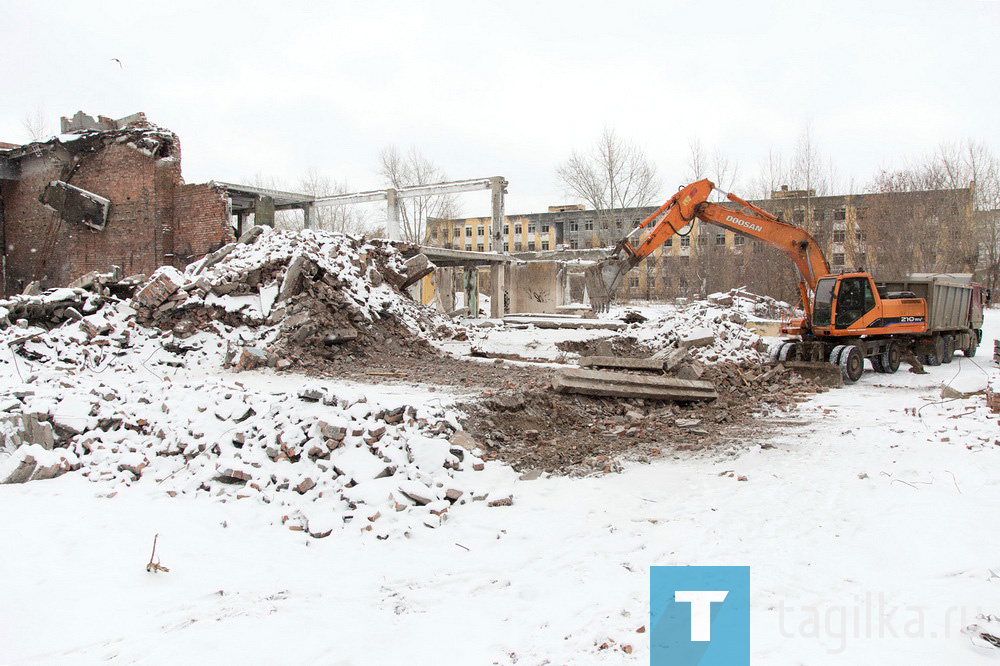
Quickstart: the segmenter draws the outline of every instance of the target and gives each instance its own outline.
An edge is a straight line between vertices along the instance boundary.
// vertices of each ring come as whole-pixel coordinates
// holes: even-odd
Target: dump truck
[[[592,305],[598,310],[606,309],[624,275],[672,236],[690,234],[691,222],[696,219],[772,245],[783,252],[796,267],[804,317],[790,321],[780,332],[787,337],[772,349],[773,361],[801,361],[812,365],[818,373],[839,369],[847,383],[859,380],[867,358],[876,372],[895,373],[905,353],[921,356],[930,364],[947,362],[958,348],[971,357],[981,341],[983,290],[964,277],[937,275],[910,276],[907,280],[885,283],[880,286],[870,274],[862,271],[833,274],[819,244],[808,232],[731,193],[719,191],[710,180],[704,179],[680,188],[678,192],[618,242],[611,254],[586,270],[586,284]],[[726,204],[709,201],[711,193],[718,191],[731,203]],[[638,245],[631,241],[644,229],[649,231]]]

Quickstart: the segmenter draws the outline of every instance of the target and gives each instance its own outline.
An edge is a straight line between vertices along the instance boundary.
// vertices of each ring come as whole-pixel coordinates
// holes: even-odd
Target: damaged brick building
[[[229,202],[224,189],[214,184],[185,184],[181,175],[180,142],[174,133],[151,124],[141,113],[117,120],[78,113],[72,119],[62,118],[62,134],[51,139],[22,145],[0,144],[0,239],[3,249],[3,297],[18,294],[30,283],[37,281],[42,288],[62,286],[91,271],[105,272],[118,265],[124,275],[147,274],[163,264],[181,267],[234,239]]]

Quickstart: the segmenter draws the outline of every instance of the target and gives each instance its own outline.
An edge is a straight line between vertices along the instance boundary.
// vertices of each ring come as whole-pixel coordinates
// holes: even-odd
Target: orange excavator
[[[931,365],[950,362],[956,349],[971,357],[982,339],[983,290],[966,275],[916,275],[880,285],[866,271],[832,274],[820,246],[806,230],[784,222],[765,210],[733,194],[722,192],[732,205],[710,202],[709,197],[716,188],[707,178],[685,186],[621,240],[608,257],[586,270],[586,283],[591,303],[598,312],[608,307],[624,275],[674,235],[683,234],[696,219],[772,245],[788,256],[796,267],[804,317],[793,320],[780,330],[785,339],[772,349],[772,360],[817,362],[839,366],[846,382],[856,382],[862,375],[866,358],[876,372],[895,373],[904,354],[910,351]],[[631,241],[644,229],[649,231],[637,246]]]

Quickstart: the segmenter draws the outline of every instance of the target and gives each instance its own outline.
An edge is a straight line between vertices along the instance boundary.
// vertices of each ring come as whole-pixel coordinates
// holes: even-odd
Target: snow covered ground
[[[554,664],[648,663],[648,567],[655,565],[750,565],[752,578],[752,651],[754,664],[995,664],[997,655],[975,648],[961,631],[979,612],[1000,613],[1000,556],[997,509],[1000,504],[1000,432],[982,397],[942,402],[941,384],[1000,383],[989,353],[1000,332],[1000,312],[990,311],[980,356],[929,369],[927,375],[866,373],[858,384],[816,396],[802,404],[765,437],[725,454],[667,454],[650,464],[627,464],[623,473],[581,479],[551,478],[524,481],[495,462],[486,464],[490,481],[514,487],[513,506],[461,505],[444,525],[380,541],[372,532],[345,529],[318,540],[282,525],[260,501],[167,495],[155,484],[112,485],[70,473],[55,479],[0,487],[3,538],[0,550],[0,663],[77,663]],[[396,387],[329,384],[348,400],[363,394],[371,404],[440,401],[444,393]],[[158,534],[157,558],[170,572],[146,573],[154,534]]]

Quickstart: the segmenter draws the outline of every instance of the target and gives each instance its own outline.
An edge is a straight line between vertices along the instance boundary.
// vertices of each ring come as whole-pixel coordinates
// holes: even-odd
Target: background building
[[[771,193],[770,199],[752,201],[787,222],[808,230],[823,248],[832,271],[864,269],[889,277],[911,272],[973,272],[979,253],[973,208],[974,184],[965,189],[817,196],[811,191],[782,189]],[[795,269],[785,256],[772,247],[724,229],[697,221],[670,239],[630,273],[621,291],[624,298],[665,298],[703,294],[745,286],[757,292],[788,300],[797,298]],[[502,230],[503,248],[492,248],[489,239],[489,218],[428,219],[426,244],[454,249],[523,253],[610,247],[654,211],[656,207],[624,209],[600,220],[596,211],[573,205],[550,207],[547,212],[507,216]]]

